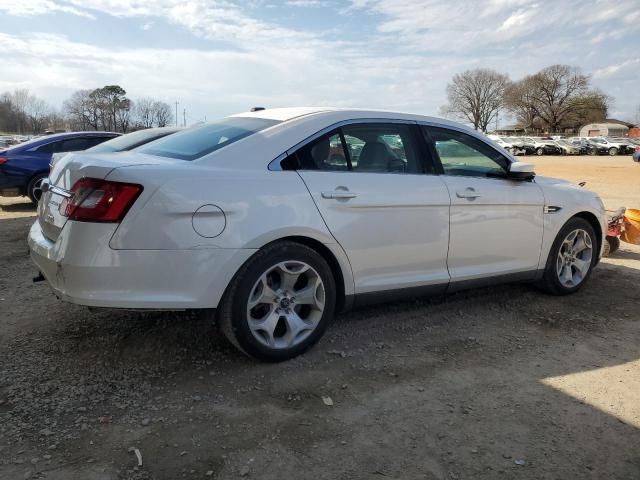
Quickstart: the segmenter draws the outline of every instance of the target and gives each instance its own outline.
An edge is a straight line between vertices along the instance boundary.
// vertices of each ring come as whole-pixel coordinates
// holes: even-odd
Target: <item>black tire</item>
[[[310,247],[292,241],[278,241],[266,246],[256,253],[241,267],[228,286],[217,310],[218,325],[225,336],[234,346],[247,355],[259,360],[271,362],[285,361],[301,354],[316,343],[321,337],[334,316],[336,300],[336,291],[335,282],[331,269],[323,257]],[[312,267],[324,284],[324,309],[321,317],[315,328],[303,341],[289,348],[272,348],[260,342],[251,331],[247,317],[247,305],[254,286],[260,277],[276,263],[301,261]]]
[[[612,254],[618,250],[620,246],[620,239],[617,237],[612,236],[608,236],[606,237],[606,241],[605,250],[606,254],[605,256]]]
[[[577,291],[585,284],[592,272],[594,266],[597,262],[599,249],[599,241],[591,224],[587,221],[578,217],[573,217],[561,228],[550,250],[540,287],[549,293],[555,295],[565,295],[573,293]],[[572,287],[568,287],[562,284],[558,277],[556,264],[561,246],[566,237],[573,231],[579,229],[581,229],[587,232],[591,239],[592,243],[592,254],[591,261],[588,272],[578,284]]]
[[[617,155],[618,151],[619,150],[615,147],[611,147],[608,151],[608,154],[611,156],[613,156]]]
[[[544,154],[544,152],[543,148],[540,147],[535,150],[536,155],[540,156]]]
[[[37,206],[41,195],[41,191],[37,187],[39,186],[43,179],[47,178],[48,174],[42,173],[34,176],[30,181],[27,187],[27,195],[33,204]]]

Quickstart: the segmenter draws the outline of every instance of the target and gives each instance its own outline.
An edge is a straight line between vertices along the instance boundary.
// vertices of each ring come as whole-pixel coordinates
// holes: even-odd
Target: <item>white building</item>
[[[580,128],[580,137],[606,136],[623,137],[628,136],[629,128],[630,124],[612,119],[608,119],[602,123],[591,123]]]

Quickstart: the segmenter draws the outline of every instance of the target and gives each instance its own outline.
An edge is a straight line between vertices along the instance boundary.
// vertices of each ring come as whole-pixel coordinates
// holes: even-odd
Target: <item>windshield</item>
[[[281,122],[276,120],[248,117],[228,117],[215,122],[185,130],[154,142],[147,146],[140,147],[137,151],[147,154],[191,161],[217,150]]]
[[[129,150],[146,144],[156,139],[164,137],[177,131],[177,129],[150,129],[142,130],[114,138],[88,149],[87,152],[98,153],[116,152]]]

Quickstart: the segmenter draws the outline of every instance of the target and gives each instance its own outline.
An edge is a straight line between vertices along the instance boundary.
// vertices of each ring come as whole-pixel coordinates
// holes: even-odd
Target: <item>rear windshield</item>
[[[201,126],[193,127],[156,141],[147,146],[139,147],[136,151],[152,155],[192,161],[196,159],[281,122],[276,120],[246,117],[229,117],[218,121]]]
[[[175,129],[150,129],[146,130],[143,130],[116,137],[93,147],[87,150],[88,152],[99,153],[117,152],[129,150],[146,144],[154,140],[168,135],[175,132]]]

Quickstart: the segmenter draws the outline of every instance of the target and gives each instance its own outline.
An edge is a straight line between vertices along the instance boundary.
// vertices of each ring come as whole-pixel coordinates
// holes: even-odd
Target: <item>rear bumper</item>
[[[32,260],[44,276],[56,295],[63,300],[86,306],[133,309],[162,309],[179,310],[197,308],[216,308],[229,282],[237,270],[256,250],[250,249],[226,249],[214,248],[183,250],[112,250],[108,244],[118,225],[75,222],[68,221],[55,243],[44,236],[37,220],[30,230],[28,241]]]

